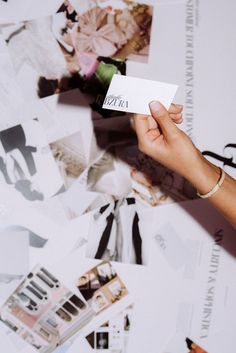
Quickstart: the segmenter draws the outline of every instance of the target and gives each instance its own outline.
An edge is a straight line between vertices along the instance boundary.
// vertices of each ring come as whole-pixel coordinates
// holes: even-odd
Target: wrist
[[[193,169],[191,173],[187,178],[190,183],[202,194],[205,194],[212,190],[219,180],[221,173],[220,169],[216,166],[208,161],[207,159],[203,157],[200,151],[198,151],[198,155]]]

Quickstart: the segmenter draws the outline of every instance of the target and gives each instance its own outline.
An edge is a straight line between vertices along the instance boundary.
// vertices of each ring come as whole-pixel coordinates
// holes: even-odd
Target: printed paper
[[[131,305],[113,317],[112,317],[106,322],[86,337],[86,339],[90,345],[93,352],[99,352],[120,353],[124,353],[128,352],[127,348],[130,330],[132,324],[132,320],[133,306]]]
[[[159,82],[151,81],[133,77],[120,75],[114,75],[113,77],[103,104],[103,109],[107,109],[118,110],[118,111],[134,113],[150,115],[149,103],[155,100],[159,101],[168,109],[174,97],[178,87],[176,85]]]
[[[25,205],[36,202],[41,202],[46,199],[53,196],[63,190],[64,186],[57,167],[54,161],[45,137],[44,132],[37,118],[1,131],[0,132],[0,181],[1,199],[0,204],[7,209],[11,210],[20,205],[25,204]],[[46,169],[49,174],[44,173]]]
[[[0,320],[11,330],[16,333],[28,344],[22,346],[27,348],[29,343],[40,352],[47,353],[54,351],[59,346],[64,346],[68,348],[68,340],[73,336],[92,320],[95,316],[127,295],[128,292],[126,287],[109,262],[102,262],[78,278],[75,283],[77,287],[77,293],[74,293],[69,289],[45,267],[41,265],[36,266],[7,300],[0,310]],[[13,344],[15,341],[15,334],[9,334]],[[69,343],[73,343],[71,339]]]
[[[145,265],[148,263],[149,246],[149,236],[147,230],[149,222],[144,216],[142,212],[142,207],[136,202],[135,198],[125,198],[109,204],[105,205],[94,212],[91,221],[88,237],[88,241],[86,255],[91,258],[128,263],[132,264]]]

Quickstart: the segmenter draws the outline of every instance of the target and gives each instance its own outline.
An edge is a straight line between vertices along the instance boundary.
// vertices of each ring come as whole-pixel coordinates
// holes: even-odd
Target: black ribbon
[[[137,212],[135,212],[135,215],[133,220],[132,229],[132,240],[135,253],[136,260],[136,264],[140,264],[141,265],[143,263],[142,258],[142,239],[140,234],[139,225],[139,218]],[[104,231],[103,232],[95,257],[95,259],[101,259],[106,251],[109,240],[112,227],[114,219],[115,218],[113,213],[110,213],[106,219],[107,220],[107,224]],[[127,198],[126,200],[128,205],[136,204],[135,203],[135,199],[133,198]],[[100,209],[100,213],[103,214],[107,208],[108,208],[109,204],[104,206]],[[118,205],[116,201],[114,209]]]
[[[135,212],[135,214],[132,227],[132,236],[133,244],[135,252],[136,260],[136,264],[142,265],[142,240],[140,235],[139,226],[139,218],[137,212]]]
[[[95,259],[101,259],[104,254],[108,244],[112,227],[113,222],[114,218],[114,214],[112,213],[110,213],[106,219],[107,220],[107,224],[105,229],[103,232],[99,245],[97,252],[95,256]]]

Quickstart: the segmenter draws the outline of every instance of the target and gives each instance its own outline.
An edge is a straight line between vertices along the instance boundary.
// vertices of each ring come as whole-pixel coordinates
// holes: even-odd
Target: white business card
[[[103,104],[103,108],[106,109],[119,111],[126,112],[150,115],[149,103],[155,100],[161,102],[168,110],[176,93],[178,86],[174,84],[165,83],[132,77],[114,74],[106,96]]]

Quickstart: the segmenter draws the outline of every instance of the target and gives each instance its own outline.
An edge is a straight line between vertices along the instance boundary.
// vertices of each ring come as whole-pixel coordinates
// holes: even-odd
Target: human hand
[[[168,168],[181,175],[191,181],[192,175],[196,169],[197,166],[202,163],[202,156],[199,150],[194,145],[188,136],[175,125],[182,122],[182,106],[172,104],[168,112],[161,103],[152,101],[150,105],[151,116],[143,115],[138,114],[134,116],[134,121],[136,133],[137,133],[139,149],[144,153],[150,156]]]
[[[138,145],[140,150],[173,171],[181,175],[185,178],[197,189],[200,194],[204,195],[212,191],[219,181],[222,174],[220,168],[208,161],[194,145],[188,136],[176,126],[175,122],[177,123],[181,122],[180,112],[177,113],[173,112],[173,108],[181,110],[181,108],[172,105],[169,112],[158,102],[150,102],[151,116],[143,115],[136,115],[134,118],[135,129],[138,137]],[[212,204],[217,208],[234,227],[236,227],[236,182],[233,178],[226,174],[225,180],[219,191],[215,192],[209,199]]]

